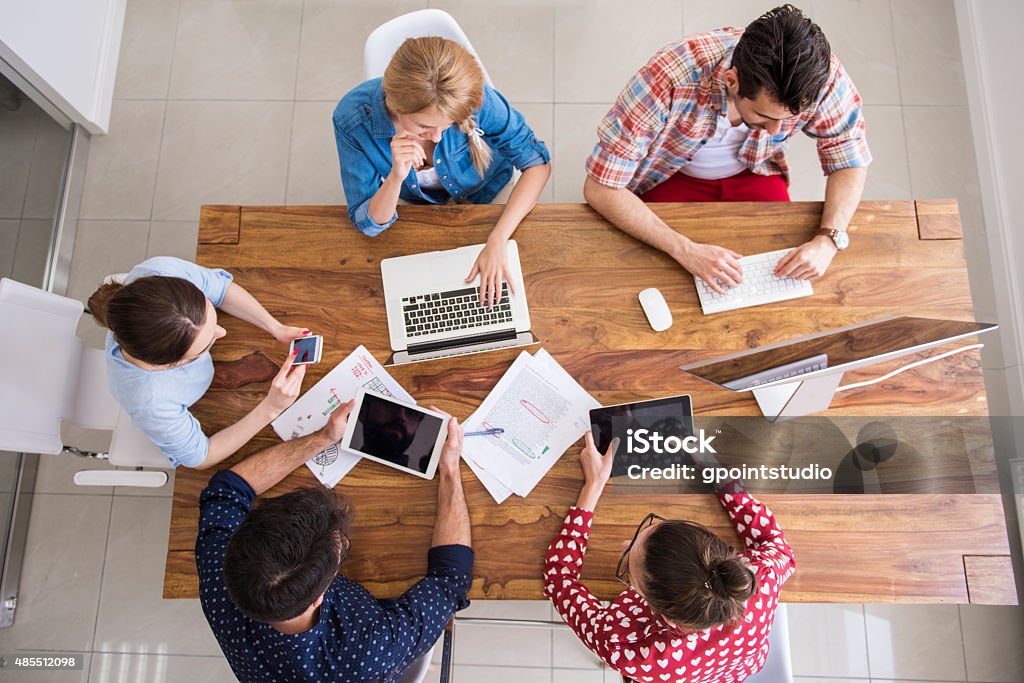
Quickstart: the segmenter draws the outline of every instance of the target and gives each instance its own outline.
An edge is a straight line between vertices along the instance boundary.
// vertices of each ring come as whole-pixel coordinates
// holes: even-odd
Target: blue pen
[[[463,437],[476,436],[486,436],[504,434],[504,428],[494,428],[480,431],[466,432]]]

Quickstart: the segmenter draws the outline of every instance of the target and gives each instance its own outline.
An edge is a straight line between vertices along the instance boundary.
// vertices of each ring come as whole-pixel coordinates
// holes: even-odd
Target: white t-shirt
[[[746,165],[739,160],[737,156],[740,148],[752,131],[743,123],[733,127],[726,116],[720,114],[715,133],[698,151],[689,163],[681,168],[680,172],[689,176],[702,179],[715,180],[733,176],[747,169]]]
[[[437,173],[436,167],[431,166],[416,171],[417,183],[423,189],[432,190],[443,189],[443,185]]]

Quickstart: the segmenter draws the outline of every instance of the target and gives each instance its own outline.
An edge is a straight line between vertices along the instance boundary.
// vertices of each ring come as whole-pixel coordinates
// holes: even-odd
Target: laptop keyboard
[[[404,297],[402,301],[407,337],[415,337],[452,331],[485,327],[512,322],[512,313],[507,283],[503,282],[499,302],[490,308],[479,305],[480,295],[479,286],[456,290]]]

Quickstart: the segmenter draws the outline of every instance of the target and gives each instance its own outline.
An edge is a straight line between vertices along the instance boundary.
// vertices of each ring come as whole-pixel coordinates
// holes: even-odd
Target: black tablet
[[[627,438],[633,436],[634,451],[642,450],[635,447],[656,434],[662,439],[674,436],[681,440],[694,434],[691,399],[689,395],[677,396],[599,408],[590,411],[591,428],[596,446],[601,453],[605,453],[613,437],[619,437],[620,443],[612,473],[614,477],[624,472],[628,464],[649,464],[637,462],[639,460],[649,461],[652,465],[665,456],[655,456],[652,452],[649,458],[634,453],[625,458]]]

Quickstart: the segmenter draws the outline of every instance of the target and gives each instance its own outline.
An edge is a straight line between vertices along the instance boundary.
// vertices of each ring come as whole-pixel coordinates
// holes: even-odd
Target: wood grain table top
[[[697,416],[760,415],[752,394],[726,391],[678,370],[678,366],[894,314],[965,320],[974,319],[955,201],[864,201],[850,225],[851,247],[837,256],[812,297],[704,317],[691,277],[667,256],[616,230],[586,205],[540,205],[516,230],[533,328],[543,347],[603,405],[689,393]],[[819,602],[983,602],[1015,604],[1006,526],[990,453],[979,461],[989,486],[972,493],[857,495],[765,494],[796,554],[798,570],[785,587],[785,600]],[[385,258],[484,242],[503,207],[455,205],[438,207],[402,206],[398,223],[375,239],[354,230],[342,206],[295,207],[203,206],[197,260],[203,266],[225,268],[282,322],[309,327],[326,338],[323,361],[306,372],[306,389],[361,343],[383,363],[390,353],[379,261]],[[583,478],[573,446],[526,499],[515,497],[498,506],[466,466],[462,473],[472,519],[475,563],[471,598],[541,599],[543,553],[578,491]],[[352,551],[343,571],[379,597],[396,597],[424,574],[436,503],[436,481],[423,481],[364,460],[338,486],[357,506]],[[971,350],[905,372],[879,385],[846,391],[834,399],[827,416],[987,416],[987,406],[979,353]],[[667,224],[693,238],[750,254],[794,246],[806,240],[818,225],[822,203],[651,204]],[[608,599],[619,592],[613,572],[621,547],[647,512],[702,522],[733,543],[739,543],[714,495],[668,493],[612,484],[599,504],[582,577],[597,595]],[[192,409],[209,435],[233,423],[260,401],[287,349],[260,330],[225,315],[221,319],[229,334],[212,349],[217,371],[212,388]],[[520,351],[514,349],[390,368],[393,376],[418,400],[465,418],[480,404]],[[166,598],[194,598],[199,594],[194,556],[199,494],[213,472],[178,469],[176,476],[164,590]],[[637,300],[638,291],[659,287],[673,312],[674,327],[659,334],[651,330]],[[267,495],[319,484],[305,467],[298,469]],[[279,441],[268,427],[222,467]],[[844,383],[876,377],[907,362],[905,358],[847,374]]]

